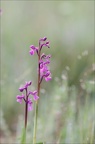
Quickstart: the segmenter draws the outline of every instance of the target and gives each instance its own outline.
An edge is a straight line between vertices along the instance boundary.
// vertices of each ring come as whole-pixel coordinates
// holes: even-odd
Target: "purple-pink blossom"
[[[28,88],[28,86],[29,86],[33,83],[30,81],[28,82],[26,82],[24,86],[19,88],[20,92],[24,92],[22,91]]]
[[[20,105],[24,99],[24,101],[27,105],[28,103],[28,109],[29,111],[33,109],[32,104],[32,102],[33,104],[32,99],[29,98],[30,94],[31,96],[32,94],[34,101],[37,101],[39,97],[37,95],[37,91],[33,91],[33,92],[28,90],[28,88],[32,83],[33,82],[29,81],[27,82],[21,87],[19,89],[20,92],[23,92],[26,91],[25,95],[22,93],[22,95],[17,95],[16,98],[18,103],[19,101]]]
[[[48,55],[42,54],[41,56],[40,65],[40,69],[41,79],[43,79],[43,78],[47,81],[51,80],[52,78],[51,77],[51,73],[48,66],[50,64],[50,60],[49,60],[51,56],[52,55]]]
[[[51,74],[49,70],[45,72],[47,73],[43,75],[46,81],[50,81],[52,78],[51,79]]]
[[[33,45],[30,46],[30,52],[29,50],[30,55],[34,55],[36,51],[37,52],[38,52],[38,48]]]
[[[45,36],[44,38],[42,38],[38,41],[46,41],[47,39]]]
[[[20,95],[18,95],[16,96],[17,102],[19,102],[21,105],[23,98],[24,100],[25,95],[24,97],[24,94]]]
[[[33,97],[35,101],[39,99],[38,94],[37,96],[37,91],[32,91],[34,92],[29,91],[29,94],[33,95]]]
[[[34,53],[36,52],[39,57],[39,63],[40,77],[40,82],[42,82],[43,78],[47,81],[50,81],[52,79],[50,69],[49,71],[49,66],[47,66],[51,63],[50,62],[51,55],[45,55],[43,52],[41,55],[41,51],[43,47],[47,47],[50,48],[49,44],[50,44],[49,40],[48,42],[46,37],[44,37],[44,38],[40,38],[39,43],[39,47],[36,47],[33,45],[30,46],[31,50],[30,51],[31,56],[32,55],[36,54]]]
[[[33,109],[33,103],[31,99],[28,99],[28,111],[34,110]]]

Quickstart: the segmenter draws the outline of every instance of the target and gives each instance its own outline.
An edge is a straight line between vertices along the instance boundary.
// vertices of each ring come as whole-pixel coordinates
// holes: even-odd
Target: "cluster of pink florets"
[[[30,55],[34,55],[36,53],[38,56],[38,66],[39,64],[38,69],[40,70],[38,70],[40,74],[40,78],[39,82],[41,85],[42,80],[45,79],[47,81],[51,80],[51,73],[49,69],[49,67],[51,55],[45,55],[43,52],[41,55],[41,51],[43,47],[51,48],[49,46],[49,41],[45,41],[48,39],[45,37],[43,39],[42,37],[39,41],[39,45],[40,46],[36,47],[33,45],[30,46],[30,52],[29,50]],[[38,98],[38,94],[37,90],[33,91],[33,92],[28,90],[28,87],[33,83],[30,81],[28,82],[26,82],[25,85],[19,88],[19,91],[22,92],[22,95],[18,95],[16,96],[17,102],[19,102],[21,105],[23,99],[28,106],[28,109],[29,111],[33,109],[32,103],[33,104],[32,98],[30,98],[30,96],[31,94],[35,102],[36,101],[37,101],[39,97]]]
[[[51,73],[49,69],[49,66],[47,66],[51,63],[50,62],[51,55],[45,55],[43,52],[41,55],[41,51],[43,47],[45,47],[50,48],[49,43],[49,41],[45,41],[48,39],[45,37],[43,39],[42,37],[39,41],[39,47],[36,47],[33,45],[30,46],[30,52],[29,50],[30,55],[34,55],[35,53],[39,56],[40,55],[39,63],[40,75],[40,83],[43,79],[43,78],[47,81],[51,80]]]

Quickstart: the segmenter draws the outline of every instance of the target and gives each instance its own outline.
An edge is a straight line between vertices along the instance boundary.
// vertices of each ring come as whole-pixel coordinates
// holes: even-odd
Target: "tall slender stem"
[[[25,110],[25,130],[27,126],[27,122],[28,110],[28,102],[27,104],[28,99],[27,92],[27,88],[26,91],[26,97]]]
[[[38,99],[35,104],[35,111],[34,122],[34,126],[33,139],[33,144],[36,144],[36,138],[37,128],[37,124],[38,110]],[[40,96],[40,67],[39,63],[40,59],[40,52],[39,50],[38,59],[38,82],[37,86],[38,96]]]
[[[28,99],[27,92],[27,88],[26,91],[26,97],[25,110],[25,130],[24,131],[25,141],[26,143],[26,134],[27,122],[28,110],[28,102],[27,104]]]

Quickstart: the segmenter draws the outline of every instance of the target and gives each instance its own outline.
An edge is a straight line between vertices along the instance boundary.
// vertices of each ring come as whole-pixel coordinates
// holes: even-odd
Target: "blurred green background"
[[[91,144],[95,142],[95,110],[95,81],[94,74],[95,76],[94,46],[95,18],[94,20],[95,2],[93,1],[82,1],[78,0],[74,1],[31,1],[17,1],[1,0],[1,4],[2,14],[0,15],[1,25],[1,71],[1,78],[0,82],[1,90],[0,123],[1,127],[0,134],[1,142],[10,144],[14,142],[19,144],[19,137],[20,137],[24,121],[24,106],[16,102],[16,95],[20,94],[18,89],[20,85],[25,83],[25,81],[32,80],[33,84],[31,88],[32,90],[36,89],[37,75],[37,57],[35,56],[31,57],[29,54],[29,46],[32,44],[38,46],[39,38],[46,36],[50,42],[50,49],[44,48],[43,51],[44,53],[52,55],[51,61],[51,65],[52,81],[46,83],[44,80],[41,89],[41,95],[39,105],[38,131],[37,138],[38,141],[43,141],[55,143],[59,142],[62,143],[89,143]],[[33,123],[34,111],[29,112],[28,125],[28,134],[27,141],[31,143],[33,132]]]

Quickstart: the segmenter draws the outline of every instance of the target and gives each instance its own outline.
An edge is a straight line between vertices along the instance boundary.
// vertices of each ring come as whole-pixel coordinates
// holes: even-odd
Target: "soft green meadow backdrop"
[[[43,141],[49,143],[63,143],[68,144],[73,143],[88,144],[94,144],[95,140],[95,72],[94,49],[95,30],[95,17],[94,19],[95,4],[94,0],[82,1],[78,0],[56,1],[41,1],[23,0],[19,1],[5,0],[1,0],[1,5],[2,15],[1,13],[0,18],[1,52],[1,68],[0,70],[1,74],[1,78],[0,82],[1,90],[0,96],[1,100],[0,107],[0,135],[1,143],[4,144],[7,142],[7,144],[19,143],[24,121],[24,106],[16,102],[16,95],[20,94],[19,89],[18,91],[19,86],[27,81],[32,80],[33,84],[31,90],[36,89],[37,75],[37,56],[29,56],[29,46],[32,44],[38,47],[38,42],[39,38],[46,36],[50,42],[50,49],[44,48],[43,51],[44,53],[52,55],[51,61],[51,65],[52,81],[48,82],[43,81],[43,85],[42,83],[39,105],[37,141]],[[29,112],[28,119],[27,140],[27,144],[32,143],[33,127],[34,114],[34,110],[31,112]]]

